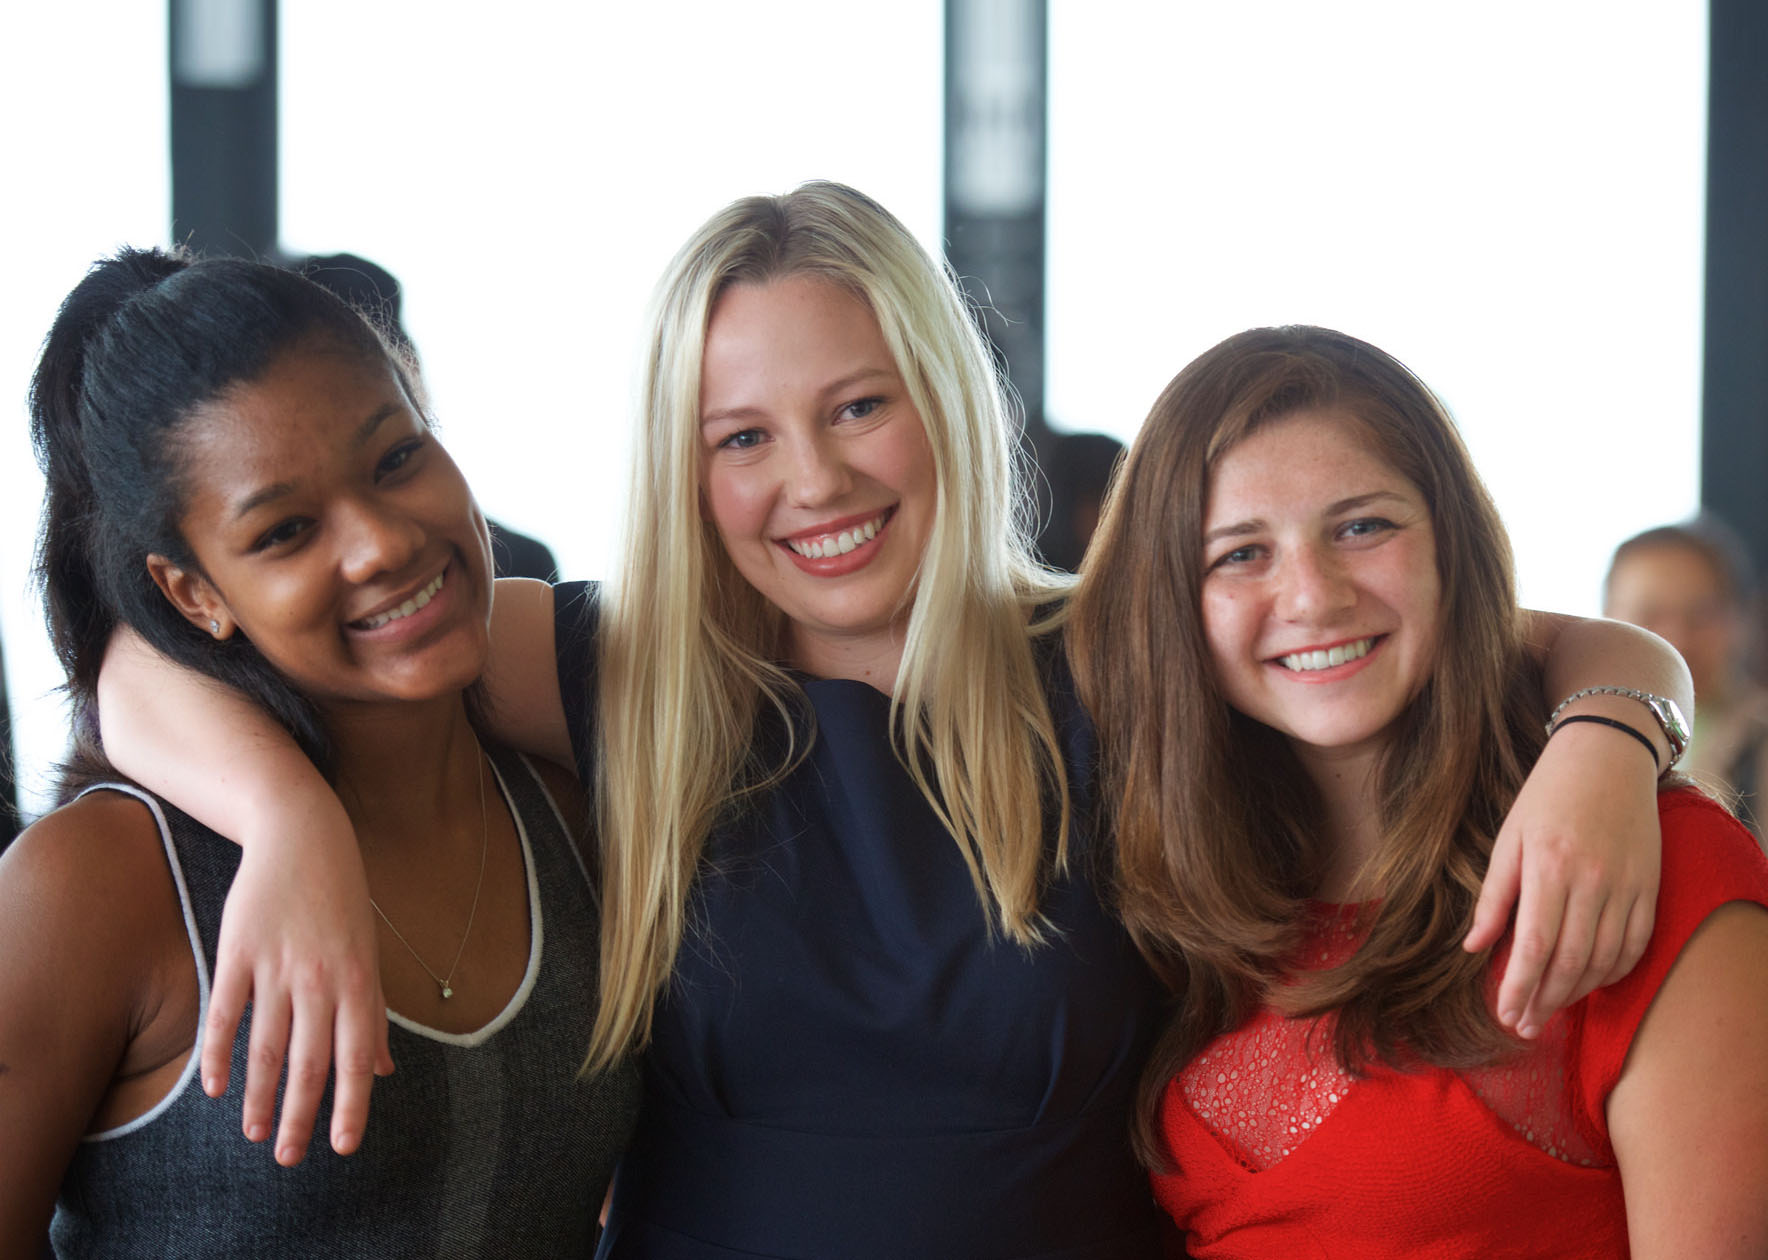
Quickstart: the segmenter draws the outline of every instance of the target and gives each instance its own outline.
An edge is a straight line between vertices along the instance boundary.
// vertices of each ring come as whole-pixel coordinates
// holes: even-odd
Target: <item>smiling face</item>
[[[1423,686],[1434,663],[1439,637],[1441,592],[1432,519],[1418,488],[1374,454],[1358,423],[1345,415],[1309,410],[1267,423],[1225,453],[1215,464],[1205,511],[1202,604],[1205,634],[1223,695],[1235,709],[1287,735],[1305,762],[1322,751],[1335,757],[1379,754],[1395,721]]]
[[[479,677],[487,650],[491,568],[484,521],[456,466],[428,429],[389,364],[319,342],[306,344],[279,357],[262,377],[199,409],[178,433],[186,506],[179,526],[201,572],[190,572],[150,557],[150,569],[175,605],[206,631],[211,621],[245,634],[268,662],[323,708],[344,703],[429,699],[459,691]]]
[[[896,671],[919,566],[933,528],[938,496],[933,457],[922,423],[874,316],[863,302],[826,280],[790,275],[764,284],[742,283],[727,289],[714,307],[706,338],[700,393],[701,486],[705,511],[738,573],[788,618],[790,663],[815,675],[866,679],[887,688]]]

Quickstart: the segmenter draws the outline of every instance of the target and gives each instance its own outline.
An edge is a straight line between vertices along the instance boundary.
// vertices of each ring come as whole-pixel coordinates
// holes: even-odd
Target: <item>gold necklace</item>
[[[475,737],[476,757],[482,837],[481,861],[472,904],[459,947],[446,976],[440,976],[428,965],[371,896],[371,905],[388,928],[438,986],[441,998],[445,1000],[453,996],[452,980],[470,936],[481,894],[488,850],[488,826],[485,801],[484,768],[484,754]]]

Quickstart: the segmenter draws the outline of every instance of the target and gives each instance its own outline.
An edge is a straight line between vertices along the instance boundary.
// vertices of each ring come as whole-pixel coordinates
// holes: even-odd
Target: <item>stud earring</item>
[[[209,626],[212,636],[219,638],[221,634],[221,628],[218,620],[211,619]]]

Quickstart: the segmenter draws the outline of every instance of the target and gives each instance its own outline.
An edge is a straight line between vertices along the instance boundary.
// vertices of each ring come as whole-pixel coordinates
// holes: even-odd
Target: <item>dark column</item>
[[[17,811],[14,747],[5,679],[3,654],[0,654],[0,850],[2,852],[19,830],[21,821]]]
[[[1044,371],[1047,56],[1045,0],[946,0],[945,227],[947,258],[984,316],[986,333],[1005,362],[1008,376],[1024,406],[1027,437],[1035,451],[1045,446]]]
[[[170,0],[170,104],[173,240],[209,253],[258,256],[269,253],[278,239],[277,48],[277,0]]]
[[[1768,564],[1768,7],[1759,0],[1711,0],[1703,399],[1702,502],[1742,533],[1759,565]]]

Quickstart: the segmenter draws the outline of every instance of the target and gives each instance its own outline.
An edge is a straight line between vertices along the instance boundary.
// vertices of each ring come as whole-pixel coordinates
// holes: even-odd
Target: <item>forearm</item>
[[[244,695],[168,661],[126,627],[113,634],[99,681],[100,719],[106,755],[117,769],[219,833],[248,846],[269,835],[349,835],[350,823],[334,791],[286,732]]]
[[[133,635],[113,635],[100,680],[100,717],[107,753],[117,767],[247,850],[229,893],[202,1040],[202,1079],[211,1097],[225,1092],[237,1026],[249,999],[254,1010],[242,1126],[254,1142],[270,1134],[285,1047],[289,1064],[275,1158],[292,1166],[304,1153],[336,1041],[338,1069],[333,1096],[331,1144],[340,1153],[351,1153],[364,1135],[372,1073],[390,1071],[372,906],[352,824],[337,795],[288,734],[245,698],[164,660]]]
[[[1551,710],[1579,691],[1599,687],[1621,687],[1669,699],[1677,705],[1687,721],[1692,722],[1695,701],[1692,679],[1682,659],[1667,642],[1646,630],[1620,622],[1531,611],[1527,616],[1524,636],[1542,668],[1544,700]],[[1578,697],[1560,715],[1587,714],[1622,722],[1649,738],[1660,768],[1669,766],[1673,752],[1664,731],[1638,701],[1621,695],[1597,694]]]
[[[1486,949],[1498,941],[1515,909],[1514,944],[1497,996],[1500,1021],[1527,1036],[1535,1036],[1554,1012],[1600,984],[1613,983],[1633,967],[1650,938],[1661,848],[1655,801],[1661,771],[1673,760],[1671,743],[1652,710],[1638,698],[1600,692],[1565,701],[1588,688],[1622,688],[1672,700],[1686,712],[1692,704],[1692,682],[1679,656],[1658,637],[1622,623],[1531,613],[1525,626],[1526,641],[1542,669],[1545,708],[1559,711],[1560,729],[1547,743],[1499,831],[1466,948]]]

